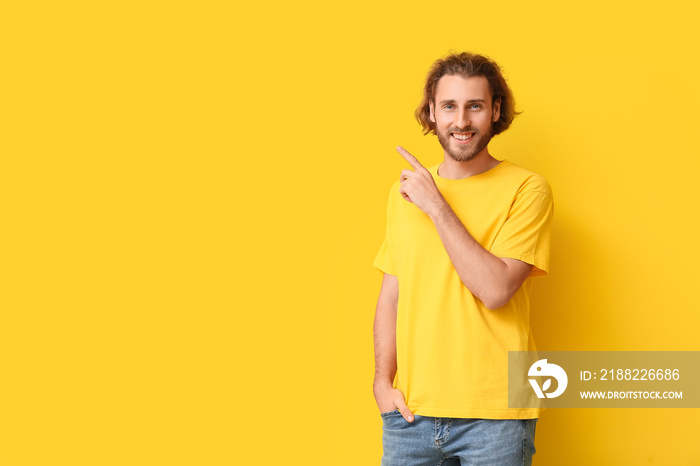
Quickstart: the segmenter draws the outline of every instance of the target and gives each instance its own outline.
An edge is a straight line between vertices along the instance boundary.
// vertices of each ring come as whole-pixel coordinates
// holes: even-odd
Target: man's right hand
[[[377,386],[375,383],[374,394],[380,413],[387,413],[396,409],[399,409],[403,417],[409,422],[413,422],[414,416],[405,403],[405,399],[403,393],[399,390],[392,387],[391,384],[385,384]]]

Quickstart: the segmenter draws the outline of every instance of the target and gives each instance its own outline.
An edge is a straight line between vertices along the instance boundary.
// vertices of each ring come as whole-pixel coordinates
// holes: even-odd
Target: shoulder
[[[518,194],[537,192],[552,196],[552,190],[550,185],[544,176],[505,160],[501,163],[506,163],[503,170],[502,169],[503,176],[508,177],[509,181],[510,182],[518,186]]]
[[[398,201],[402,199],[400,191],[400,181],[396,180],[391,186],[388,191],[387,202],[387,209],[392,210],[396,208],[398,204]]]
[[[400,191],[401,183],[400,185],[400,180],[396,180],[391,186],[389,193],[389,195],[390,199],[398,197],[401,197]]]

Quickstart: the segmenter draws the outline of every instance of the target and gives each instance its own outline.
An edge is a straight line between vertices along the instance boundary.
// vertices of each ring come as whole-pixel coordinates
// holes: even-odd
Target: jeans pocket
[[[400,415],[400,413],[399,409],[396,409],[391,411],[383,413],[380,413],[380,416],[385,417],[386,417],[398,414]]]

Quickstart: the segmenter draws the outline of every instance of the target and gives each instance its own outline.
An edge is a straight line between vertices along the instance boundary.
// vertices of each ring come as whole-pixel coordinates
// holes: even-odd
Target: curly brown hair
[[[431,133],[436,134],[436,125],[430,119],[430,102],[435,103],[435,93],[439,80],[446,75],[457,75],[465,77],[481,76],[487,79],[492,95],[492,104],[500,100],[500,117],[493,125],[493,135],[499,134],[509,127],[515,116],[521,113],[515,111],[515,104],[513,95],[498,65],[492,60],[485,56],[467,52],[457,53],[452,53],[434,63],[428,73],[420,106],[416,109],[415,116],[423,128],[423,135]]]

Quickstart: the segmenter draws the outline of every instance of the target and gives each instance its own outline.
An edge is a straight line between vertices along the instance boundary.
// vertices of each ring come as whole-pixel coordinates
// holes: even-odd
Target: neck
[[[484,147],[484,150],[471,160],[466,162],[460,162],[455,160],[447,153],[444,154],[444,161],[440,166],[438,170],[438,175],[443,178],[450,179],[459,179],[477,175],[497,166],[501,162],[489,154],[488,149]]]

